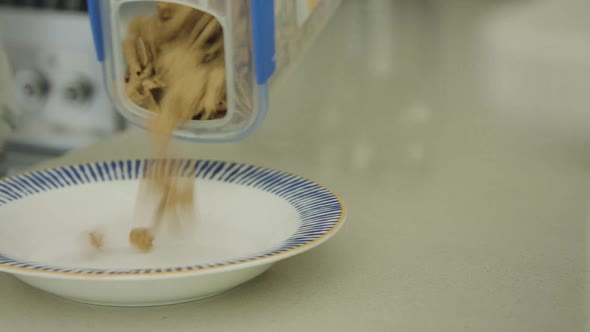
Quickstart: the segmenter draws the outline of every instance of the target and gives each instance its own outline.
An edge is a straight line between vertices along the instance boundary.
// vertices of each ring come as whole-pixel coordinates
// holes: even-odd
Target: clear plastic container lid
[[[179,125],[174,133],[176,137],[209,142],[224,142],[242,139],[251,133],[260,123],[267,110],[268,95],[267,82],[275,70],[274,49],[274,1],[264,0],[191,0],[165,2],[146,0],[89,0],[88,4],[98,57],[103,64],[107,88],[115,106],[121,114],[134,124],[144,126],[147,120],[163,109],[184,112],[186,121]]]

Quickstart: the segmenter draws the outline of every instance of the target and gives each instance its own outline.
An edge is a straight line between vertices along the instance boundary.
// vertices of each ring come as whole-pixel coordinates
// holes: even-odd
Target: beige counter
[[[349,210],[349,219],[338,235],[318,248],[278,264],[266,274],[226,294],[200,302],[174,306],[140,309],[122,309],[87,306],[62,300],[36,290],[5,275],[0,275],[0,331],[345,331],[501,331],[505,332],[584,331],[587,310],[587,233],[590,186],[590,115],[578,112],[590,106],[587,97],[572,107],[527,107],[532,98],[547,99],[533,77],[528,84],[510,86],[510,99],[497,88],[501,66],[508,78],[512,68],[485,57],[502,50],[483,29],[498,24],[488,14],[512,5],[499,2],[419,1],[347,1],[299,69],[273,94],[270,114],[258,132],[243,142],[225,145],[176,144],[175,156],[223,159],[249,162],[298,173],[319,181],[341,194]],[[82,151],[78,151],[42,166],[96,160],[147,156],[145,133],[132,129]],[[526,68],[518,66],[521,79],[528,78]],[[554,98],[567,94],[556,85]],[[519,89],[527,89],[526,99],[519,100]],[[589,70],[585,63],[577,63],[579,71]],[[546,67],[540,65],[535,72],[542,74]],[[570,65],[556,56],[559,65]]]

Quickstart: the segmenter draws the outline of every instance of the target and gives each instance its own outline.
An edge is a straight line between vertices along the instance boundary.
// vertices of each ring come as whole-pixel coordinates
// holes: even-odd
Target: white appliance
[[[22,112],[17,128],[10,138],[0,160],[0,176],[8,174],[71,150],[87,146],[102,138],[124,128],[124,123],[112,106],[105,90],[102,77],[101,67],[95,56],[90,26],[86,12],[86,1],[52,1],[0,0],[0,29],[7,54],[14,71],[17,100]]]

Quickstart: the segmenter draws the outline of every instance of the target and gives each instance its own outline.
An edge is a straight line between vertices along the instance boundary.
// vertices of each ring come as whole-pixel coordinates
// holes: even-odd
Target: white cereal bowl
[[[37,288],[71,300],[93,304],[119,306],[147,306],[180,303],[208,297],[224,292],[261,274],[275,262],[306,251],[328,240],[343,224],[345,217],[344,207],[340,199],[326,188],[309,180],[279,171],[232,162],[180,160],[177,164],[179,171],[196,179],[196,201],[199,217],[194,233],[183,239],[156,239],[151,253],[140,253],[130,247],[127,236],[132,225],[138,182],[148,161],[142,160],[122,160],[90,163],[38,171],[0,180],[0,269]],[[98,253],[91,249],[84,234],[98,228],[105,236],[105,251]]]

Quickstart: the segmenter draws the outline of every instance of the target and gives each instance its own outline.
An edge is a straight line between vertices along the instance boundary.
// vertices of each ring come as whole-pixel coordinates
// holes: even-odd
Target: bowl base
[[[146,278],[103,279],[79,279],[41,278],[37,276],[15,275],[21,281],[55,296],[74,302],[100,306],[121,307],[143,307],[172,305],[206,299],[228,291],[257,277],[269,269],[272,264],[263,265],[208,274],[198,273],[181,277],[159,278],[154,279]]]
[[[210,294],[203,295],[182,299],[168,300],[148,302],[130,302],[126,303],[118,302],[98,302],[90,300],[84,299],[65,297],[54,294],[51,295],[67,300],[78,303],[96,306],[111,307],[130,307],[128,308],[137,307],[150,307],[167,306],[200,301],[208,299],[228,292],[232,290],[238,286],[236,286],[221,291]]]

